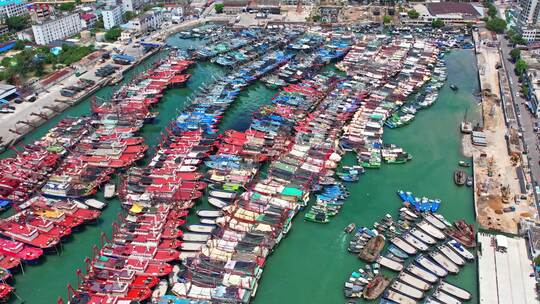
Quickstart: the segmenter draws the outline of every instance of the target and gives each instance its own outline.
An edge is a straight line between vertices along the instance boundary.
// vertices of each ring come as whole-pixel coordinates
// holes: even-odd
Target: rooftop
[[[244,7],[248,5],[250,1],[248,0],[223,0],[223,3],[225,7]]]
[[[477,11],[473,5],[469,3],[457,2],[439,2],[435,3],[427,3],[425,4],[428,10],[431,15],[454,14],[460,14],[474,16],[479,17],[480,13]]]

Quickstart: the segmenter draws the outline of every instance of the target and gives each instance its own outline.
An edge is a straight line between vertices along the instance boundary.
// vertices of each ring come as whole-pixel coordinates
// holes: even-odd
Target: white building
[[[82,24],[80,19],[79,14],[75,13],[74,14],[62,16],[39,24],[32,25],[32,28],[36,44],[40,45],[44,45],[48,44],[53,41],[57,40],[61,40],[69,37],[79,33],[82,29]]]
[[[122,0],[122,8],[124,12],[130,11],[134,11],[138,9],[149,1],[145,0]]]
[[[538,0],[519,0],[517,6],[519,13],[518,20],[517,24],[521,34],[524,39],[528,41],[540,41],[540,25],[539,12],[540,8]]]
[[[16,0],[8,0],[6,1],[1,1],[0,4],[0,16],[7,17],[20,16],[27,15],[28,11],[26,7],[26,1]]]
[[[107,30],[116,26],[119,26],[122,22],[122,8],[119,6],[116,6],[112,7],[106,7],[106,8],[102,10],[102,12],[104,27]]]
[[[130,28],[139,32],[144,33],[153,30],[159,29],[164,22],[164,18],[163,13],[159,10],[154,10],[147,12],[131,21]]]

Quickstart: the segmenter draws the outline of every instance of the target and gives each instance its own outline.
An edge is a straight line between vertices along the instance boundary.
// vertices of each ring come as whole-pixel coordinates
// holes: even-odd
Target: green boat
[[[324,213],[322,213],[310,211],[304,215],[304,219],[307,221],[309,221],[319,223],[328,223],[329,221],[328,216]]]

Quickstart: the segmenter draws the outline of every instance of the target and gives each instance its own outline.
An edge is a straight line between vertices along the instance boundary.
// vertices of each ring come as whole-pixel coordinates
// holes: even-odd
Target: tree
[[[104,22],[102,17],[101,17],[96,21],[95,26],[95,28],[98,29],[103,29],[104,27]]]
[[[9,68],[11,66],[12,58],[10,57],[4,57],[1,61],[1,65],[6,68]]]
[[[539,255],[535,257],[534,260],[535,265],[540,265],[540,255]]]
[[[444,21],[440,19],[436,19],[432,21],[431,26],[434,28],[442,28],[444,25]]]
[[[392,21],[392,17],[387,15],[386,15],[384,16],[383,17],[383,24],[386,24],[384,25],[391,23]]]
[[[135,12],[131,11],[126,11],[123,15],[124,22],[125,20],[126,22],[131,20],[132,19],[136,16]]]
[[[119,27],[114,27],[110,29],[105,33],[105,39],[108,41],[112,42],[117,40],[120,36],[122,31],[121,30]]]
[[[223,12],[224,4],[222,3],[218,3],[216,4],[215,4],[214,8],[216,13],[219,14],[221,14]]]
[[[17,40],[15,43],[14,47],[12,47],[16,50],[21,50],[25,48],[25,41],[23,40]]]
[[[412,9],[408,11],[407,14],[410,19],[418,19],[420,15],[415,9]]]
[[[488,10],[487,14],[492,18],[494,18],[497,14],[497,9],[494,5],[490,3],[488,6]]]
[[[522,59],[518,59],[515,65],[515,74],[519,76],[524,74],[528,67],[526,62]]]
[[[26,17],[18,16],[11,16],[13,17],[9,17],[6,19],[6,23],[9,29],[13,31],[19,31],[25,28],[29,25],[28,21]]]
[[[75,6],[75,3],[71,2],[67,2],[65,3],[61,3],[58,7],[59,10],[64,11],[70,11],[74,10]]]
[[[513,62],[516,62],[519,58],[520,60],[520,50],[518,49],[512,49],[510,52],[510,57],[511,57]]]
[[[506,35],[507,39],[513,43],[515,45],[526,45],[527,43],[528,42],[524,39],[523,38],[521,34],[514,29],[512,28],[511,28],[507,30]]]
[[[496,17],[491,19],[486,23],[486,28],[494,32],[502,34],[506,29],[507,25],[506,21],[500,18]]]

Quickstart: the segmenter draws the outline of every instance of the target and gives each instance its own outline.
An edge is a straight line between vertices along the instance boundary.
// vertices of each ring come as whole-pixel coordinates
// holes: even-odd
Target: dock
[[[526,241],[522,238],[516,237],[496,236],[483,233],[479,233],[477,237],[480,249],[478,256],[478,274],[480,303],[501,304],[511,303],[518,304],[538,303],[536,289],[536,283],[535,278],[529,275],[534,272],[532,266],[532,262],[527,254]]]

